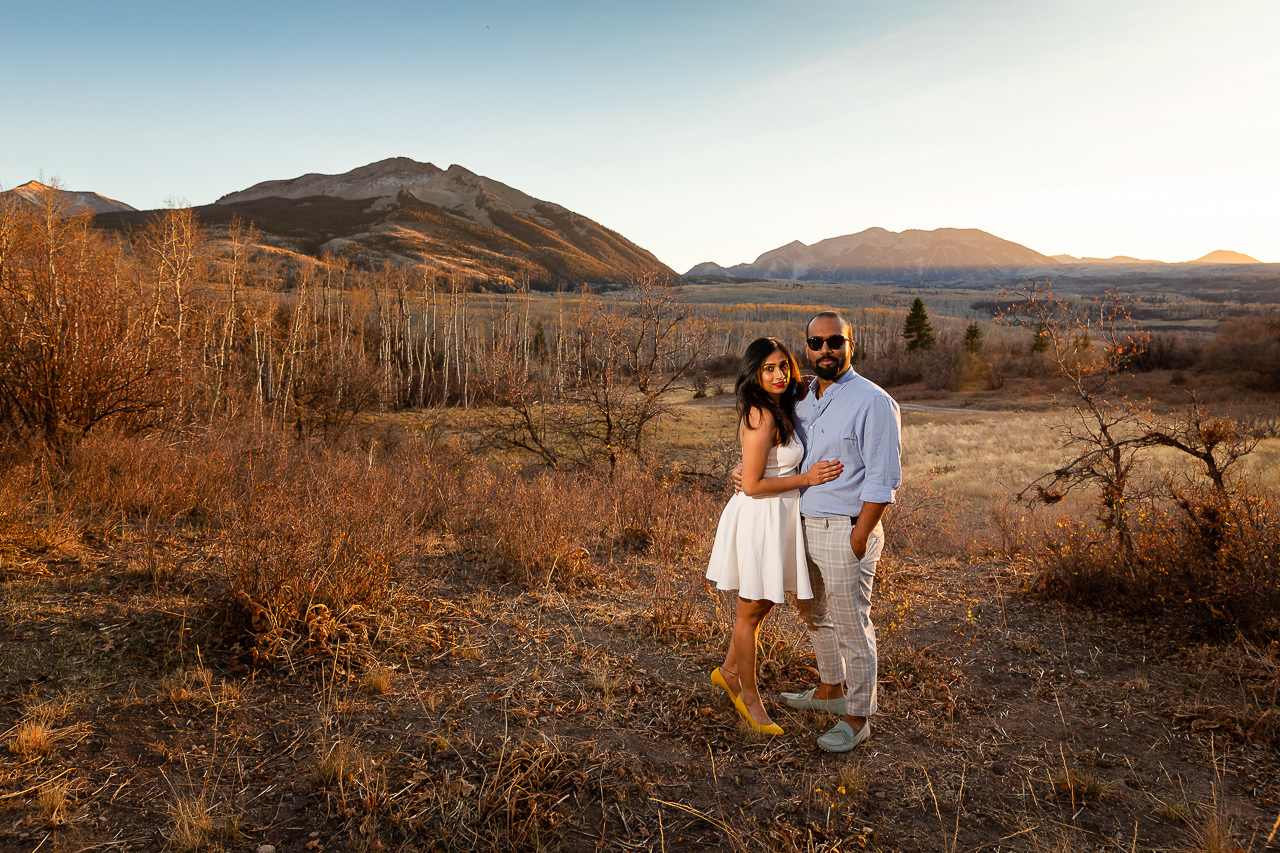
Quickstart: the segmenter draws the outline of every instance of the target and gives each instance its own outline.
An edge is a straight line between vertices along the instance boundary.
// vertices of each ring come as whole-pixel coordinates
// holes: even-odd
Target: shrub
[[[1211,370],[1246,373],[1258,389],[1271,391],[1280,390],[1280,319],[1273,317],[1248,317],[1222,324],[1215,336],[1204,349],[1201,367]]]
[[[741,359],[740,355],[727,352],[707,359],[703,364],[702,368],[709,376],[717,378],[732,378],[736,376],[740,368]]]
[[[1280,507],[1275,498],[1237,485],[1226,503],[1214,490],[1186,487],[1170,491],[1172,501],[1135,514],[1131,527],[1133,550],[1128,553],[1116,536],[1089,522],[1060,520],[1031,555],[1040,572],[1039,588],[1045,595],[1082,604],[1108,606],[1137,614],[1172,616],[1209,633],[1228,634],[1238,631],[1248,637],[1274,639],[1280,635]]]
[[[679,561],[698,553],[718,518],[719,497],[707,494],[695,485],[681,482],[678,472],[626,460],[611,474],[602,468],[571,473],[548,471],[526,474],[514,466],[480,465],[461,485],[460,498],[450,512],[449,526],[472,552],[483,557],[502,577],[530,587],[549,584],[567,589],[597,583],[597,559],[621,551],[646,554],[663,561]]]
[[[1134,355],[1129,364],[1131,370],[1145,372],[1156,370],[1181,370],[1194,367],[1201,355],[1201,348],[1197,343],[1171,333],[1152,333],[1139,352]]]
[[[0,419],[52,446],[64,447],[109,421],[139,430],[161,422],[176,399],[177,360],[171,355],[172,339],[160,333],[132,289],[124,255],[110,241],[90,229],[88,217],[68,217],[51,193],[40,206],[0,201]]]
[[[231,592],[257,641],[256,656],[261,661],[282,653],[291,659],[298,653],[330,656],[343,644],[360,649],[368,644],[377,625],[376,611],[394,597],[398,572],[418,550],[424,516],[422,483],[427,472],[403,477],[404,467],[382,461],[366,463],[351,455],[302,447],[288,450],[247,464],[221,532],[221,551]]]

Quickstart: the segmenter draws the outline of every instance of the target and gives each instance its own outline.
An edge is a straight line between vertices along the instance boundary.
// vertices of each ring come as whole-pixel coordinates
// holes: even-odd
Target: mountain
[[[348,258],[359,267],[376,267],[386,262],[413,265],[503,288],[523,279],[539,287],[585,283],[616,282],[647,273],[675,275],[648,251],[584,216],[453,164],[448,169],[398,156],[336,175],[308,174],[292,179],[267,181],[223,196],[213,204],[194,208],[200,221],[218,233],[235,217],[254,224],[266,245],[313,256],[331,254]],[[105,227],[129,228],[141,221],[145,214],[117,214],[98,218]]]
[[[1059,266],[1059,261],[1017,244],[976,229],[907,230],[899,233],[880,228],[871,228],[859,233],[832,238],[809,245],[796,241],[762,254],[752,263],[725,268],[711,262],[698,264],[686,275],[727,275],[737,277],[830,281],[834,282],[864,280],[893,281],[934,281],[1002,278]]]
[[[1257,264],[1261,262],[1247,255],[1233,251],[1223,250],[1215,250],[1199,258],[1189,262],[1195,264]]]
[[[64,207],[68,213],[76,214],[88,211],[95,214],[132,211],[137,208],[92,192],[70,191],[48,186],[33,179],[27,183],[8,191],[0,192],[0,200],[15,199],[19,201],[43,207],[49,199]]]
[[[1077,257],[1066,254],[1050,256],[1063,264],[1112,265],[1157,264],[1164,264],[1165,262],[1154,260],[1147,260],[1121,255],[1108,258],[1082,257]]]

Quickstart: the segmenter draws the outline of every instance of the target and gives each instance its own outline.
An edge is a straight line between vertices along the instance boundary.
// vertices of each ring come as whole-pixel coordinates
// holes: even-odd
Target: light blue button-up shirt
[[[833,481],[803,489],[800,503],[801,515],[820,517],[860,515],[863,502],[892,503],[901,484],[900,407],[883,389],[850,368],[838,377],[818,400],[816,393],[818,379],[813,379],[809,394],[795,405],[797,431],[806,448],[802,467],[804,471],[820,460],[840,460],[844,466],[842,474]]]

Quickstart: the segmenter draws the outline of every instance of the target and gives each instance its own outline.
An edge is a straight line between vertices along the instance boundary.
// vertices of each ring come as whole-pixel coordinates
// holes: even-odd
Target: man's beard
[[[815,374],[821,379],[827,381],[832,381],[839,375],[843,367],[843,362],[837,358],[831,358],[829,361],[824,358],[816,361],[813,363]]]

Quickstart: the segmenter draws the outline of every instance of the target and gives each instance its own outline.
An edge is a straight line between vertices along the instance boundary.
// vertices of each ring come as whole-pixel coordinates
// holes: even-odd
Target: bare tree
[[[174,386],[172,364],[147,357],[153,339],[130,284],[122,248],[90,229],[88,216],[69,216],[54,193],[47,193],[36,206],[19,203],[0,205],[0,413],[40,436],[50,446],[63,447],[109,419],[137,429],[156,424]]]
[[[1049,360],[1066,383],[1073,400],[1073,417],[1059,427],[1063,447],[1074,453],[1068,461],[1034,481],[1017,495],[1021,500],[1030,497],[1045,503],[1059,502],[1068,492],[1080,487],[1096,487],[1099,491],[1099,519],[1105,529],[1115,534],[1127,555],[1132,555],[1133,544],[1130,517],[1134,470],[1142,436],[1138,420],[1142,410],[1114,391],[1114,377],[1142,347],[1145,337],[1130,318],[1127,299],[1114,291],[1089,302],[1075,303],[1056,298],[1045,286],[1031,280],[1017,292],[1018,300],[998,318],[1003,324],[1033,327]]]
[[[522,375],[509,373],[506,381],[508,409],[495,414],[483,440],[493,446],[526,450],[553,468],[606,462],[612,472],[623,455],[644,456],[652,423],[672,412],[671,399],[680,382],[692,373],[707,336],[706,324],[681,301],[674,281],[649,277],[639,280],[627,295],[608,297],[588,295],[560,326],[554,354],[544,363],[535,363]]]
[[[1034,327],[1047,356],[1067,383],[1074,400],[1073,417],[1060,427],[1063,446],[1072,454],[1066,462],[1029,484],[1017,497],[1055,504],[1074,488],[1088,486],[1099,489],[1099,518],[1104,528],[1115,534],[1127,559],[1134,556],[1130,506],[1136,498],[1152,495],[1136,489],[1134,472],[1144,452],[1157,447],[1175,450],[1196,461],[1199,474],[1209,481],[1208,496],[1180,485],[1173,476],[1165,476],[1164,491],[1186,514],[1211,549],[1221,540],[1221,528],[1234,500],[1230,478],[1237,463],[1256,448],[1261,434],[1227,416],[1213,413],[1191,393],[1187,404],[1164,416],[1156,414],[1147,403],[1136,402],[1116,392],[1115,375],[1141,355],[1150,338],[1137,328],[1129,313],[1127,299],[1113,292],[1079,305],[1055,299],[1048,290],[1032,282],[1019,293],[1023,297],[1001,317],[1002,321]]]

